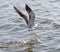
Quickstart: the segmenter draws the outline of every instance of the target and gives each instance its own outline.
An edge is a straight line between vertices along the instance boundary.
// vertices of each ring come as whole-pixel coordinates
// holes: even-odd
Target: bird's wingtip
[[[26,3],[25,5],[25,9],[27,10],[31,10],[31,9]]]
[[[26,7],[29,5],[25,4],[25,8]]]
[[[16,7],[14,6],[13,6],[14,8]]]
[[[17,7],[13,6],[15,10],[17,9],[15,8]]]

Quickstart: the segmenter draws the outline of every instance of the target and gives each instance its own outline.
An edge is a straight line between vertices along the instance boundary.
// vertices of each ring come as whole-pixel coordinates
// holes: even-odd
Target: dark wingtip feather
[[[14,6],[13,6],[15,10],[18,9]]]
[[[32,11],[30,7],[26,4],[25,7],[26,11]]]
[[[16,7],[14,6],[13,6],[14,8]]]

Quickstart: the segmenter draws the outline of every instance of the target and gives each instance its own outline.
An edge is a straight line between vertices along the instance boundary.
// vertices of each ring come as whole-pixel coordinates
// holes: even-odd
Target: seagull
[[[14,8],[19,15],[24,18],[25,21],[30,30],[32,30],[34,25],[35,17],[35,15],[31,8],[26,4],[25,7],[26,10],[29,15],[30,16],[27,16],[17,8],[14,6]]]
[[[39,24],[40,23],[34,24],[35,19],[35,15],[32,9],[26,4],[25,3],[25,8],[29,16],[27,16],[17,8],[14,6],[14,8],[19,15],[24,19],[28,27],[28,31],[32,31],[30,32],[34,34],[33,35],[37,36],[37,33],[33,30],[35,30],[35,26],[36,28]]]
[[[25,3],[25,8],[29,16],[27,16],[17,8],[14,6],[14,8],[19,15],[24,19],[29,29],[29,32],[30,30],[32,34],[33,32],[33,35],[38,36],[38,35],[34,30],[35,26],[34,28],[32,27],[36,25],[34,23],[35,19],[35,15],[32,9],[26,4]],[[37,28],[38,23],[36,26]],[[38,38],[37,41],[39,42]]]

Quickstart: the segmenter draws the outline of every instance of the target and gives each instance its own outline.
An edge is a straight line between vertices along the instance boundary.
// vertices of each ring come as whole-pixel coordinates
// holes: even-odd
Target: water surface
[[[59,24],[60,20],[60,1],[58,0],[24,0],[26,1],[22,0],[0,0],[0,45],[4,45],[5,47],[1,47],[0,48],[0,52],[60,52],[60,22]],[[35,37],[28,31],[27,30],[26,24],[24,20],[23,21],[22,17],[19,16],[16,12],[13,7],[15,5],[17,8],[18,6],[18,9],[22,10],[27,16],[27,12],[25,10],[25,5],[26,3],[29,7],[30,5],[30,7],[34,12],[36,17],[35,22],[35,24],[39,23],[39,25],[35,30],[35,31],[38,35],[37,39],[41,40],[40,41],[40,43],[36,42],[33,40],[30,39],[35,39]],[[13,45],[17,43],[19,46],[15,47],[12,48],[10,45],[10,47],[6,47],[7,46],[11,44],[13,44]],[[25,40],[29,42],[27,44],[23,44],[23,42],[21,43],[20,41],[22,41]],[[24,45],[22,46],[20,46],[22,44]],[[33,43],[31,43],[32,40]],[[29,44],[30,43],[32,44]]]

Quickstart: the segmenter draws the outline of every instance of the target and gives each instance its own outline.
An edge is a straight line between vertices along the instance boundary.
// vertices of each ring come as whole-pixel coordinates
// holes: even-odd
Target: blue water
[[[15,6],[22,11],[28,16],[28,15],[25,9],[25,4],[27,4],[34,12],[36,17],[35,20],[35,24],[39,23],[39,25],[35,30],[36,33],[38,34],[37,39],[41,40],[40,41],[40,43],[34,44],[36,43],[32,44],[35,46],[33,47],[32,47],[29,49],[30,46],[28,45],[24,45],[21,47],[18,46],[17,48],[10,48],[12,47],[6,48],[1,48],[0,46],[0,52],[30,52],[28,51],[33,52],[60,52],[60,22],[59,24],[60,20],[60,0],[24,0],[26,1],[22,0],[0,0],[0,45],[5,44],[3,45],[7,45],[8,42],[9,44],[12,40],[12,42],[16,42],[17,41],[18,42],[24,40],[28,40],[35,39],[34,35],[33,35],[27,30],[27,26],[25,22],[22,17],[19,16],[14,9],[13,6]]]

